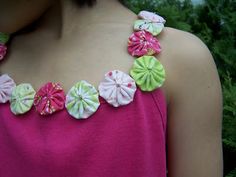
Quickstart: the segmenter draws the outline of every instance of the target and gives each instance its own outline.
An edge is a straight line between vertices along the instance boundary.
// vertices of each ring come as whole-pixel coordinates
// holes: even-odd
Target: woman
[[[7,177],[55,177],[92,177],[120,176],[135,177],[222,177],[222,154],[221,133],[222,103],[221,86],[214,61],[207,47],[194,35],[171,28],[166,27],[157,38],[161,45],[162,51],[155,57],[164,65],[166,76],[164,85],[152,94],[141,92],[137,93],[132,104],[116,109],[104,103],[93,116],[86,120],[65,119],[70,116],[63,110],[44,119],[32,110],[28,113],[18,117],[10,113],[9,103],[0,105],[0,140],[0,177]],[[65,92],[69,91],[72,85],[79,80],[86,80],[97,88],[103,76],[107,71],[117,69],[129,73],[135,59],[127,53],[127,38],[131,35],[133,22],[137,19],[136,15],[116,0],[98,0],[91,8],[86,6],[77,7],[73,1],[58,0],[2,1],[0,9],[0,31],[5,33],[16,34],[12,39],[7,58],[0,65],[1,74],[7,73],[18,83],[31,83],[37,91],[47,81],[60,82]],[[25,32],[20,30],[33,23],[35,28]],[[165,113],[167,107],[168,120]],[[78,1],[84,3],[93,1]]]

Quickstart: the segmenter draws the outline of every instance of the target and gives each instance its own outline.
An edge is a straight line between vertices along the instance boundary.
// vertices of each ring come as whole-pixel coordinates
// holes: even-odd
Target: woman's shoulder
[[[211,54],[209,50],[202,40],[195,35],[191,33],[168,27],[165,27],[161,35],[158,37],[160,41],[162,46],[162,50],[161,54],[157,55],[157,58],[160,58],[161,63],[163,64],[166,71],[166,81],[163,86],[164,91],[167,99],[167,102],[170,103],[171,99],[178,97],[177,93],[182,93],[187,95],[188,92],[196,93],[198,89],[205,86],[207,87],[214,86],[211,84],[217,84],[219,87],[219,79],[215,63]]]

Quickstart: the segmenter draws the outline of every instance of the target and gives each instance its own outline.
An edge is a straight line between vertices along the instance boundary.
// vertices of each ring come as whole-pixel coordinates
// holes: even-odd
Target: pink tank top
[[[135,95],[134,101],[128,105],[117,108],[113,107],[100,98],[101,105],[95,114],[85,120],[77,120],[73,118],[67,113],[66,109],[46,117],[41,117],[34,109],[21,116],[16,116],[11,113],[9,103],[5,104],[0,104],[0,176],[3,177],[166,177],[166,141],[167,105],[163,91],[160,88],[152,92],[143,92],[138,89]]]

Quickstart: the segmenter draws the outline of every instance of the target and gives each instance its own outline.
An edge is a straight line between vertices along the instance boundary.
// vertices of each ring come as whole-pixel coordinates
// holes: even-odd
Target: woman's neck
[[[46,30],[48,36],[55,37],[59,40],[60,39],[64,38],[69,35],[70,37],[74,31],[78,31],[82,27],[88,27],[92,24],[107,23],[124,23],[127,15],[133,14],[132,12],[121,4],[118,0],[97,0],[97,3],[92,7],[82,6],[84,7],[79,7],[72,1],[63,0],[55,2],[47,11],[42,17],[39,22],[39,26],[35,32],[44,33]],[[127,23],[130,24],[130,19],[127,19]],[[133,13],[134,18],[136,17]]]

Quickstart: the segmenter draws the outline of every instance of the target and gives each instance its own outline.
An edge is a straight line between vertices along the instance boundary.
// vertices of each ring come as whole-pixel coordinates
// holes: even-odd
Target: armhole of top
[[[165,133],[166,136],[167,120],[167,102],[166,97],[163,90],[161,89],[163,88],[159,88],[155,90],[156,91],[151,92],[151,94],[155,102],[157,108],[161,116],[162,121],[163,129]]]

